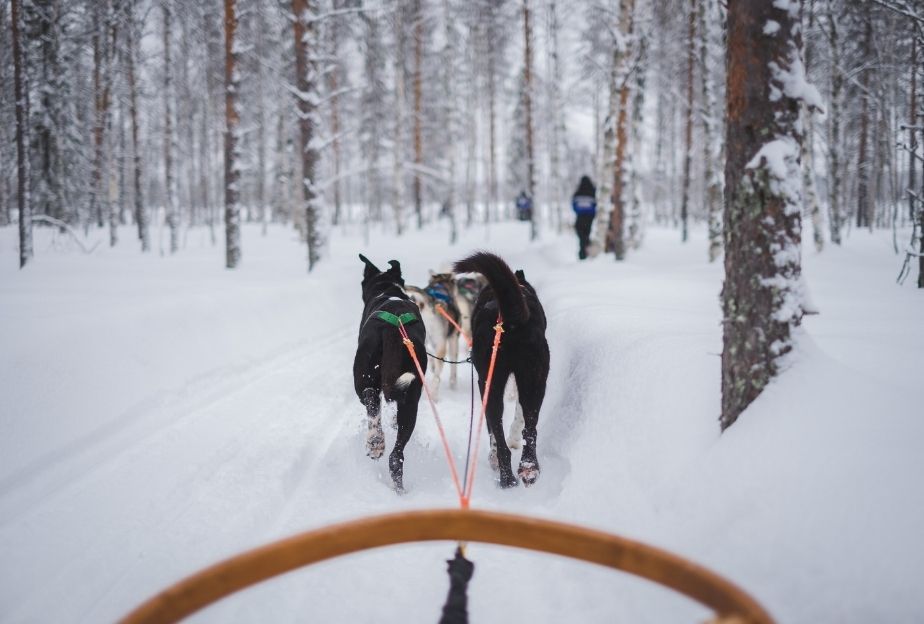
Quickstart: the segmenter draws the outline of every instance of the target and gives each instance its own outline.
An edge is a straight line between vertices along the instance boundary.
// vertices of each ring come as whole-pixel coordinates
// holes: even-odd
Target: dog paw
[[[516,478],[511,474],[509,475],[500,475],[498,481],[499,486],[503,489],[507,489],[512,488],[518,486],[518,482]]]
[[[539,479],[540,469],[538,463],[528,461],[520,463],[518,470],[518,475],[524,485],[528,487],[534,484]]]
[[[385,447],[385,441],[383,431],[372,429],[368,431],[366,438],[366,450],[367,456],[374,460],[380,459],[384,453]]]
[[[499,464],[496,446],[494,443],[492,437],[491,448],[488,458],[491,469],[495,472],[499,472]]]

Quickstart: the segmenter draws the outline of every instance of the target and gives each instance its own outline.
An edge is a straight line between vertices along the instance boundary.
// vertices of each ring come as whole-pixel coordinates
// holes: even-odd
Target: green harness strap
[[[384,321],[397,327],[398,327],[402,324],[406,325],[418,320],[417,316],[413,313],[409,312],[402,314],[399,316],[386,311],[378,311],[375,316]]]

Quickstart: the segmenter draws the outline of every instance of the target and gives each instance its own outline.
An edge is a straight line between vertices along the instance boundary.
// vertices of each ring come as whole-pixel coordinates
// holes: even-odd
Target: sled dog
[[[367,411],[366,453],[373,459],[378,459],[384,454],[385,442],[380,413],[381,396],[397,404],[397,438],[389,459],[390,474],[397,492],[403,491],[403,475],[404,449],[415,427],[419,400],[423,388],[414,364],[399,332],[399,324],[404,326],[417,354],[425,354],[426,330],[417,306],[405,293],[400,264],[397,260],[389,260],[390,269],[383,272],[360,253],[359,257],[365,265],[361,287],[364,307],[358,335],[358,344],[353,367],[355,392]],[[421,368],[426,371],[427,359],[419,357]]]
[[[406,290],[410,299],[417,304],[426,329],[427,343],[435,357],[430,357],[431,371],[430,393],[434,400],[438,400],[440,379],[444,363],[441,359],[447,359],[454,362],[458,360],[458,346],[459,332],[436,307],[440,306],[458,324],[460,320],[460,314],[454,294],[453,276],[449,273],[431,273],[427,287],[423,289],[407,285]],[[450,364],[450,387],[454,389],[457,383],[457,364]]]
[[[504,260],[492,253],[478,252],[454,264],[456,273],[477,272],[485,276],[488,284],[481,292],[475,304],[472,317],[472,360],[479,377],[479,387],[483,397],[495,333],[494,328],[500,318],[504,330],[497,356],[487,407],[486,418],[491,444],[491,465],[497,470],[500,486],[506,488],[518,485],[511,467],[511,451],[504,439],[503,425],[504,387],[511,374],[516,382],[524,424],[522,429],[523,447],[517,474],[525,486],[532,485],[539,478],[540,469],[536,449],[538,416],[544,398],[549,369],[550,353],[545,335],[546,319],[543,308],[533,287],[527,281],[522,271],[513,272]]]

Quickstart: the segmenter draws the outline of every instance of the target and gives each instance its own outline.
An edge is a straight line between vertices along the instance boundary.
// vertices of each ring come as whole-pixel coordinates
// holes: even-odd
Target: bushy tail
[[[455,263],[454,271],[458,273],[469,272],[477,272],[484,275],[495,294],[502,315],[505,321],[515,324],[523,323],[529,319],[529,311],[519,283],[512,270],[503,259],[489,252],[478,252]]]

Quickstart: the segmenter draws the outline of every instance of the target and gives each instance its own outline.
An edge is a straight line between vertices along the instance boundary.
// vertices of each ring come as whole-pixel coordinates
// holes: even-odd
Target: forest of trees
[[[722,427],[729,425],[761,389],[789,347],[790,328],[800,321],[800,251],[803,219],[818,253],[866,230],[891,229],[894,252],[907,258],[902,278],[916,265],[924,288],[924,97],[924,3],[914,0],[492,0],[207,0],[2,0],[0,15],[0,226],[19,225],[20,266],[30,262],[32,226],[61,228],[78,238],[94,227],[107,230],[110,245],[136,245],[141,252],[181,253],[190,227],[207,228],[217,248],[222,240],[228,269],[242,263],[241,227],[244,222],[289,224],[306,244],[309,271],[323,258],[329,228],[350,223],[400,234],[448,218],[451,243],[461,228],[513,218],[513,197],[522,190],[535,198],[528,238],[570,227],[569,196],[582,173],[596,179],[600,208],[593,233],[599,248],[619,261],[643,244],[646,226],[655,223],[678,229],[678,244],[687,243],[691,226],[705,224],[708,260],[725,259]],[[138,240],[119,240],[129,230]]]
[[[403,231],[447,216],[455,228],[512,217],[511,200],[520,189],[532,193],[538,207],[531,231],[568,225],[568,197],[582,172],[598,180],[602,214],[595,235],[605,250],[619,258],[641,244],[647,222],[674,224],[685,241],[691,221],[709,223],[709,258],[721,255],[725,117],[727,7],[718,0],[405,0],[370,3],[357,0],[232,0],[201,2],[166,0],[18,0],[0,2],[0,225],[16,223],[21,195],[32,223],[109,228],[111,245],[118,244],[118,225],[135,223],[141,251],[152,250],[151,227],[166,227],[160,252],[180,252],[187,227],[209,227],[216,242],[225,227],[228,267],[240,261],[239,221],[292,223],[303,235],[312,267],[322,255],[326,229],[346,221]],[[804,206],[816,248],[841,243],[852,229],[901,227],[911,222],[922,179],[919,130],[923,7],[912,0],[803,0],[799,7],[804,71],[824,103],[802,113]],[[569,118],[593,119],[592,145],[569,134]]]

